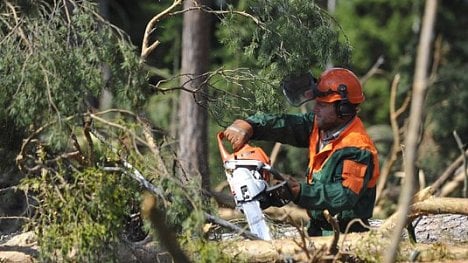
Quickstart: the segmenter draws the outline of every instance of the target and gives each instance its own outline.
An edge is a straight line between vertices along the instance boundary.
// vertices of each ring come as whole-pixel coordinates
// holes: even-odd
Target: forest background
[[[395,211],[400,190],[403,161],[401,150],[406,135],[417,51],[425,1],[387,1],[365,0],[339,1],[290,1],[289,11],[312,10],[315,3],[322,7],[320,19],[327,21],[311,35],[296,35],[292,32],[282,32],[289,44],[296,43],[312,56],[298,60],[287,56],[283,65],[261,55],[274,48],[259,40],[261,26],[245,14],[231,16],[230,10],[253,11],[252,5],[266,9],[283,1],[206,1],[208,16],[185,19],[181,4],[160,19],[147,32],[151,19],[177,1],[100,1],[95,8],[77,1],[39,1],[35,4],[24,1],[2,1],[0,82],[2,87],[0,101],[4,106],[0,111],[0,172],[0,231],[8,234],[39,223],[43,238],[45,256],[62,243],[63,251],[68,251],[77,239],[87,235],[90,242],[82,246],[105,245],[92,239],[111,231],[118,237],[119,229],[139,207],[141,189],[125,176],[108,176],[117,172],[100,168],[119,167],[123,160],[128,160],[164,191],[163,195],[182,196],[179,204],[177,199],[167,211],[170,223],[183,229],[183,221],[193,229],[203,221],[190,213],[183,192],[200,196],[191,201],[200,213],[205,202],[201,189],[210,193],[225,179],[215,135],[232,121],[258,111],[291,112],[310,110],[312,103],[299,109],[287,106],[278,89],[281,78],[297,69],[290,66],[301,64],[316,75],[331,65],[350,67],[362,80],[366,97],[359,113],[377,144],[385,180],[380,184],[377,217],[385,218]],[[468,2],[460,0],[439,2],[432,38],[429,78],[418,137],[417,159],[414,165],[418,172],[418,187],[422,188],[436,181],[466,148],[468,129],[466,102],[468,91],[463,85],[468,82],[467,16]],[[274,165],[280,171],[301,178],[306,168],[305,150],[282,146],[274,159]],[[83,209],[90,217],[79,219],[85,226],[69,234],[61,217],[49,219],[58,210],[71,215]],[[453,175],[459,183],[450,192],[450,196],[463,197],[464,168]],[[94,130],[100,130],[120,154],[95,138]],[[270,152],[277,148],[272,144],[254,142]],[[195,50],[200,52],[191,61],[183,61]],[[271,26],[280,18],[264,16]],[[154,145],[143,139],[149,134],[154,138]],[[83,193],[82,199],[70,202],[77,193]],[[61,235],[71,237],[66,242],[56,238]],[[103,226],[99,231],[86,229],[97,225]],[[98,191],[99,198],[86,195]]]

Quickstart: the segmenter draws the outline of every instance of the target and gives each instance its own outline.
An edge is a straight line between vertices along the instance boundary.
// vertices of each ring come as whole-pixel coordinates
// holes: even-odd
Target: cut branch
[[[170,12],[179,5],[181,4],[182,0],[174,0],[172,4],[172,5],[162,12],[157,15],[153,17],[147,25],[145,29],[144,35],[142,43],[141,60],[145,62],[147,58],[152,51],[160,44],[160,40],[157,40],[151,44],[149,44],[149,39],[151,35],[151,34],[155,29],[157,23],[163,18],[170,15]]]

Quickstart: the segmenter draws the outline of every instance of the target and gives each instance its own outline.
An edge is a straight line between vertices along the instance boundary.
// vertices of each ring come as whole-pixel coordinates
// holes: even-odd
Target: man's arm
[[[253,131],[251,139],[278,142],[299,147],[308,147],[309,141],[309,136],[312,130],[314,118],[314,113],[307,113],[305,114],[282,114],[278,115],[266,114],[257,114],[249,117],[245,120],[252,125]]]

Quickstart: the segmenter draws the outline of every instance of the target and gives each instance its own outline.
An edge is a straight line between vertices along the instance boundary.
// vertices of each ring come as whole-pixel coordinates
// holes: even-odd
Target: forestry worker
[[[316,100],[312,112],[301,114],[256,114],[244,120],[235,120],[224,132],[225,137],[232,145],[235,152],[251,139],[278,142],[309,149],[309,158],[305,182],[299,181],[292,177],[287,178],[280,195],[281,199],[290,201],[307,210],[310,220],[307,231],[310,236],[318,236],[331,233],[332,227],[325,218],[323,211],[328,210],[331,215],[336,216],[341,232],[345,232],[349,223],[353,221],[348,230],[350,232],[362,232],[369,229],[354,219],[360,219],[365,225],[372,216],[376,194],[376,184],[379,174],[379,164],[377,151],[361,120],[357,115],[358,106],[365,100],[360,81],[353,72],[344,68],[332,68],[323,72],[317,80],[309,73],[282,82],[282,89],[288,101],[296,107],[307,101]],[[262,204],[263,209],[271,205],[278,206],[278,200],[268,200]],[[267,199],[278,199],[278,193],[269,195]]]

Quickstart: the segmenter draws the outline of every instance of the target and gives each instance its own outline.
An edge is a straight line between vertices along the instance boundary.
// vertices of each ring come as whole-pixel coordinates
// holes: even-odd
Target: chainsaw
[[[285,182],[283,177],[271,167],[269,158],[261,148],[251,146],[247,143],[239,150],[233,153],[229,153],[223,145],[224,134],[221,132],[217,134],[218,144],[225,170],[226,177],[232,193],[234,197],[237,209],[241,211],[245,216],[251,232],[264,240],[271,240],[271,235],[262,210],[262,204],[268,203],[267,197],[276,191],[279,185],[269,187],[270,176]],[[289,200],[280,200],[276,197],[274,206],[282,206],[289,202]]]

